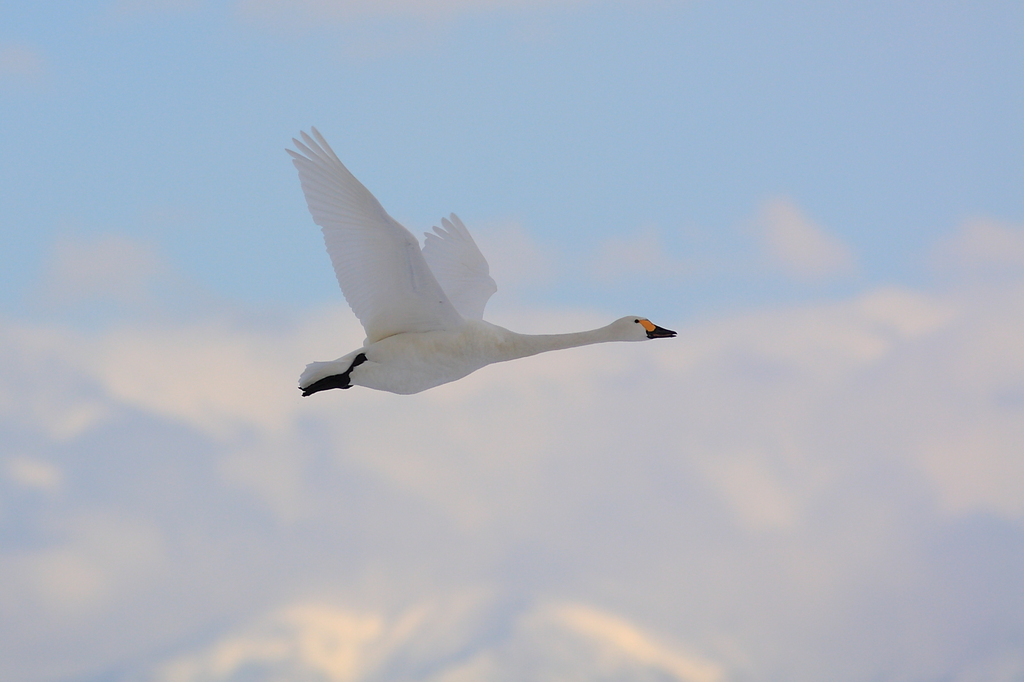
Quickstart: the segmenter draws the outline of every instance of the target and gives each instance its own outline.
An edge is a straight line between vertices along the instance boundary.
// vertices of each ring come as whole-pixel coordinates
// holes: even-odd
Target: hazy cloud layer
[[[933,252],[933,261],[938,268],[979,275],[1006,274],[1017,274],[1024,266],[1024,226],[1011,224],[988,218],[977,218],[963,222],[955,232],[937,245]]]
[[[42,460],[14,456],[7,461],[7,469],[6,474],[11,481],[26,488],[46,492],[55,492],[59,490],[62,484],[63,477],[61,469],[50,463]]]
[[[166,274],[165,265],[153,247],[120,235],[103,235],[88,239],[65,237],[56,243],[44,275],[43,296],[48,303],[60,305],[74,305],[89,301],[103,300],[127,304],[141,303],[151,297],[153,284]]]
[[[481,648],[475,631],[494,616],[494,603],[483,590],[467,590],[418,603],[394,614],[355,612],[326,604],[296,604],[275,612],[240,631],[228,634],[204,651],[170,660],[156,667],[154,679],[164,682],[213,682],[243,678],[247,673],[265,677],[275,675],[339,681],[367,679],[426,679],[442,682],[552,678],[595,679],[668,679],[689,682],[716,682],[722,678],[721,668],[709,662],[671,649],[628,621],[585,605],[569,603],[541,603],[523,610]]]
[[[686,327],[673,342],[591,347],[490,367],[454,384],[408,398],[357,389],[300,399],[294,382],[305,361],[340,356],[363,336],[351,313],[339,306],[303,320],[122,323],[91,332],[6,321],[0,330],[0,422],[5,435],[0,504],[1,677],[30,680],[78,680],[105,670],[115,679],[206,680],[268,679],[313,670],[324,679],[499,679],[587,670],[621,679],[1009,679],[1020,670],[1024,605],[1024,477],[1018,445],[1024,438],[1024,284],[1018,278],[958,295],[883,288],[833,303],[744,314]],[[495,320],[512,328],[556,330],[601,325],[605,317],[569,311],[529,311]]]
[[[664,236],[672,232],[651,227],[635,228],[625,236],[610,237],[591,246],[592,252],[580,274],[592,279],[596,284],[622,286],[632,280],[646,281],[657,280],[695,283],[725,277],[735,280],[765,281],[765,275],[781,276],[802,284],[820,284],[851,276],[858,271],[857,258],[852,249],[839,237],[809,218],[800,206],[789,198],[775,198],[761,203],[753,219],[724,231],[738,239],[728,251],[712,248],[707,241],[711,228],[675,227],[677,241],[686,242],[685,250],[678,244],[670,249]]]
[[[510,293],[513,300],[521,290],[548,286],[558,276],[559,264],[535,240],[531,234],[517,222],[505,222],[482,225],[474,229],[474,238],[487,258],[492,276],[501,282],[501,290],[507,299]]]
[[[37,82],[45,76],[46,71],[45,60],[41,51],[34,46],[24,43],[0,43],[0,86],[6,82],[13,83],[26,83]]]
[[[760,209],[757,224],[760,230],[766,257],[770,265],[787,275],[801,279],[815,280],[851,274],[855,269],[856,261],[851,249],[836,236],[830,233],[805,215],[797,205],[785,198],[777,198],[765,202]]]
[[[648,229],[626,238],[611,238],[597,245],[596,252],[590,263],[590,275],[599,282],[606,284],[633,278],[657,279],[661,278],[678,279],[706,273],[709,268],[671,255],[664,246],[658,232],[652,229]]]

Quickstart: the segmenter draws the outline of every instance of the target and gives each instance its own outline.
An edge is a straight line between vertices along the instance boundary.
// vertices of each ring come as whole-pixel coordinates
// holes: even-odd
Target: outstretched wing
[[[460,314],[467,318],[482,319],[484,309],[490,296],[498,290],[496,284],[490,276],[487,262],[467,229],[459,218],[453,213],[450,220],[442,219],[442,227],[433,226],[434,233],[425,233],[423,256],[448,298]]]
[[[322,228],[327,250],[344,296],[366,331],[368,344],[398,333],[450,329],[464,322],[444,292],[425,260],[415,237],[387,213],[376,199],[344,166],[318,131],[312,127],[312,137],[302,132],[302,141],[292,139],[299,152],[288,150],[298,171],[303,191],[314,222]]]

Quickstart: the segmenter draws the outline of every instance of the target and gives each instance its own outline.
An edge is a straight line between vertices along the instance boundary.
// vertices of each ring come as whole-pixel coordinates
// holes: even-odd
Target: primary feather
[[[302,132],[302,141],[292,139],[300,153],[290,150],[314,222],[322,228],[327,250],[344,296],[366,330],[368,344],[402,332],[451,329],[462,323],[462,317],[451,303],[425,261],[416,238],[387,213],[376,199],[344,166],[317,130],[312,128],[313,138]]]
[[[442,219],[442,227],[433,226],[434,233],[426,232],[423,250],[423,256],[451,302],[459,313],[465,318],[482,319],[485,306],[491,295],[497,291],[496,283],[490,276],[487,262],[466,227],[453,212],[448,219]]]

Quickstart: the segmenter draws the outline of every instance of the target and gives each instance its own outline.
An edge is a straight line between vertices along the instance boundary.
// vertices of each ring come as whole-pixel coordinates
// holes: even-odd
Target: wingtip
[[[343,165],[336,154],[319,131],[315,126],[310,126],[310,130],[311,134],[301,129],[299,133],[301,140],[293,137],[292,142],[300,151],[305,154],[312,160],[318,158],[332,164]]]
[[[465,239],[475,244],[475,241],[468,229],[461,220],[455,213],[451,213],[450,218],[455,230]]]
[[[303,141],[293,137],[292,139],[293,145],[297,148],[298,152],[290,150],[289,151],[296,159],[312,160],[320,155]],[[301,136],[306,140],[310,140],[304,132],[300,132]]]

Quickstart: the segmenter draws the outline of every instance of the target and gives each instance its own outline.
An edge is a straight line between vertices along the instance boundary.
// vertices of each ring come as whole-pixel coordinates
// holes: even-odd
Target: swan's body
[[[302,132],[303,142],[293,141],[302,154],[290,150],[314,221],[322,227],[328,251],[344,295],[368,334],[363,347],[335,361],[310,363],[298,381],[304,396],[323,390],[357,385],[400,394],[412,394],[461,378],[489,364],[530,356],[542,352],[611,341],[635,341],[675,336],[675,332],[658,327],[642,317],[625,317],[599,329],[568,334],[522,335],[482,320],[485,303],[497,288],[489,274],[487,263],[463,223],[453,214],[428,234],[423,250],[408,231],[387,214],[370,192],[350,174],[314,127],[315,140]]]

